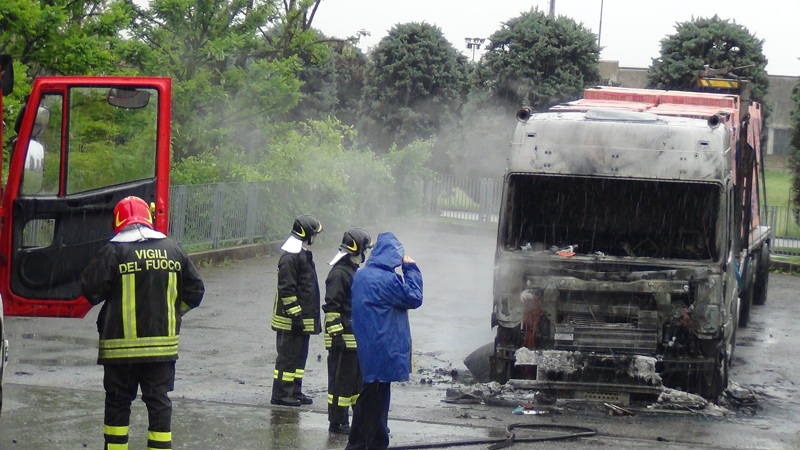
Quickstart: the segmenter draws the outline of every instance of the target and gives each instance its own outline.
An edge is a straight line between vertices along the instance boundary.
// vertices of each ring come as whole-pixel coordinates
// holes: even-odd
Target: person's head
[[[354,228],[347,231],[343,234],[342,242],[339,248],[341,251],[348,254],[356,261],[364,262],[365,258],[365,252],[369,249],[373,247],[373,243],[367,231],[361,228]]]
[[[310,245],[313,243],[314,236],[323,231],[322,225],[313,215],[300,215],[295,218],[291,232],[294,236]]]
[[[114,234],[118,233],[129,225],[136,224],[140,224],[152,229],[153,225],[150,208],[146,202],[138,197],[130,196],[124,198],[118,202],[114,209]]]

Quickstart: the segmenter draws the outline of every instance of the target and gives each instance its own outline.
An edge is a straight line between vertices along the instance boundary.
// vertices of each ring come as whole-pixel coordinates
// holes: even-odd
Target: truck
[[[770,257],[771,228],[761,223],[766,196],[761,149],[762,105],[750,100],[746,81],[699,76],[699,84],[724,88],[724,93],[600,87],[586,89],[582,98],[535,114],[528,108],[520,109],[504,177],[495,256],[492,321],[496,334],[490,362],[491,380],[548,394],[547,398],[570,398],[625,403],[651,400],[669,387],[717,401],[726,389],[738,328],[747,326],[753,307],[766,302]]]
[[[171,97],[171,78],[157,77],[75,76],[42,76],[34,79],[31,90],[14,121],[4,119],[0,128],[0,151],[9,151],[7,179],[0,190],[0,360],[0,408],[2,404],[2,380],[9,349],[3,319],[10,316],[83,318],[92,306],[80,293],[80,272],[113,234],[112,212],[117,202],[130,194],[141,197],[151,205],[155,229],[167,232],[168,217]],[[3,97],[11,94],[14,88],[13,58],[9,55],[0,55],[0,110],[4,111]],[[6,138],[14,131],[6,150]]]

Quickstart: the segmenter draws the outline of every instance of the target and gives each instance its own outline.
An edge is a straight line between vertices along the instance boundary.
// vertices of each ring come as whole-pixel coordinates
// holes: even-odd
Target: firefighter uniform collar
[[[111,242],[141,242],[150,239],[163,239],[167,237],[163,233],[153,230],[148,227],[135,224],[134,225],[127,227],[121,231],[111,239]]]
[[[303,247],[303,241],[291,234],[280,249],[289,253],[300,253]]]

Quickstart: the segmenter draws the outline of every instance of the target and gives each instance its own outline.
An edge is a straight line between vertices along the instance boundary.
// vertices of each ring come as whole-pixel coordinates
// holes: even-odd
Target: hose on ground
[[[597,435],[597,430],[593,428],[580,426],[552,424],[532,424],[517,423],[506,426],[507,438],[490,438],[484,439],[480,438],[468,440],[406,445],[389,447],[389,450],[407,450],[430,449],[480,445],[490,445],[487,450],[497,450],[509,447],[518,442],[524,443],[563,440],[584,437],[591,437]],[[567,431],[566,434],[549,435],[543,436],[521,437],[516,437],[515,429],[520,429],[554,431]]]

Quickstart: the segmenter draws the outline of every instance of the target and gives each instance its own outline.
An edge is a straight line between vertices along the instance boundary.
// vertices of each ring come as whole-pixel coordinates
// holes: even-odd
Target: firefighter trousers
[[[388,448],[389,442],[388,414],[390,405],[391,389],[391,383],[374,381],[365,384],[354,407],[351,429],[345,450],[384,450]]]
[[[172,403],[167,393],[174,389],[175,361],[168,362],[105,364],[103,384],[105,392],[104,434],[106,450],[127,450],[131,409],[131,405],[141,387],[141,397],[147,408],[149,421],[147,449],[172,449],[171,425]]]
[[[302,380],[309,349],[310,335],[281,331],[277,331],[277,356],[275,364],[272,394],[272,399],[289,399],[302,397]]]
[[[362,386],[362,378],[356,349],[343,349],[334,347],[329,350],[327,362],[328,376],[328,419],[331,425],[349,425],[349,408],[355,405],[357,399]]]

